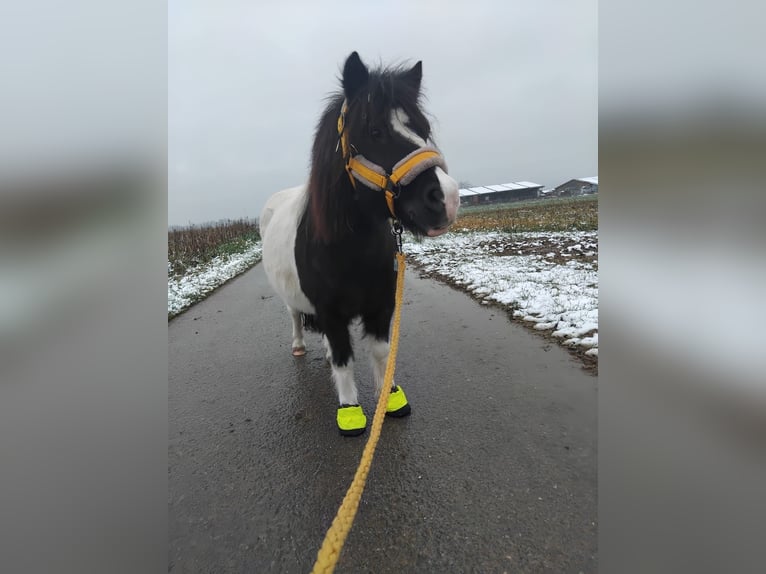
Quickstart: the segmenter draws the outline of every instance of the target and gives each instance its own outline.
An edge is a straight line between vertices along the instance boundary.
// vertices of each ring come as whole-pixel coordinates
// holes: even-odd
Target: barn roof
[[[522,185],[518,183],[511,182],[509,183],[501,184],[500,188],[501,187],[506,190],[515,190],[526,189],[526,186]]]
[[[542,185],[531,182],[523,181],[521,182],[515,182],[485,186],[480,186],[469,188],[459,190],[459,195],[463,197],[475,195],[481,195],[500,192],[503,191],[528,189],[533,188],[543,187]]]
[[[470,191],[476,194],[479,194],[492,193],[493,191],[481,186],[476,187],[468,188],[468,191]]]
[[[595,176],[591,177],[577,178],[577,181],[580,181],[593,184],[598,185],[598,176]]]

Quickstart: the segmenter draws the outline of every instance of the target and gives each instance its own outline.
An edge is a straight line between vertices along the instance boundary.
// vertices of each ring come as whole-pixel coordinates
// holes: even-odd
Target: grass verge
[[[196,303],[202,300],[215,290],[238,275],[249,269],[261,260],[261,246],[257,222],[245,219],[233,221],[229,220],[203,225],[170,228],[168,232],[168,319],[175,317]]]

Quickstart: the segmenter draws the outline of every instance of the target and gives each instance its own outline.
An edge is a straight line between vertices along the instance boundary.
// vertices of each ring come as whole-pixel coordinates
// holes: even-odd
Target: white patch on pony
[[[356,385],[353,376],[353,359],[350,359],[346,366],[340,367],[332,364],[332,376],[336,386],[339,400],[339,404],[358,405],[358,397]]]
[[[407,139],[415,145],[419,147],[425,147],[428,143],[411,129],[407,125],[409,118],[407,114],[400,108],[396,108],[391,111],[391,124],[394,131]]]
[[[459,192],[459,183],[451,177],[438,166],[434,169],[444,195],[445,201],[446,212],[450,225],[454,223],[460,203]]]
[[[300,186],[283,190],[273,195],[267,202],[262,212],[260,230],[262,238],[262,260],[265,272],[272,286],[292,312],[315,313],[315,309],[301,289],[294,254],[296,235],[299,221],[308,200],[307,188],[305,184]]]
[[[290,309],[292,324],[292,351],[294,356],[301,356],[305,355],[305,345],[303,337],[303,331],[300,312]]]
[[[376,394],[380,392],[384,381],[390,346],[388,341],[382,340],[376,340],[370,344],[370,358],[375,385]],[[392,382],[392,386],[396,383]]]

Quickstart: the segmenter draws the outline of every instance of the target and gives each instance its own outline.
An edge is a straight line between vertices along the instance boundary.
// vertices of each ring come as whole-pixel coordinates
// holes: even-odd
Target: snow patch
[[[596,263],[580,261],[573,258],[562,265],[551,260],[555,253],[516,255],[498,255],[502,253],[520,253],[518,248],[528,246],[572,244],[558,253],[566,257],[578,252],[595,253],[598,243],[598,231],[505,233],[504,232],[478,232],[449,233],[440,237],[417,243],[408,241],[405,252],[412,256],[425,271],[439,274],[462,286],[478,298],[499,303],[513,309],[513,316],[535,324],[535,328],[541,330],[553,330],[552,335],[564,339],[564,345],[576,345],[590,350],[585,353],[597,356],[598,338],[598,272]]]
[[[250,242],[245,251],[240,253],[216,257],[209,262],[189,270],[182,277],[168,277],[168,313],[171,318],[202,299],[215,289],[230,279],[242,273],[260,261],[262,252],[261,241]],[[171,269],[170,261],[167,269]]]

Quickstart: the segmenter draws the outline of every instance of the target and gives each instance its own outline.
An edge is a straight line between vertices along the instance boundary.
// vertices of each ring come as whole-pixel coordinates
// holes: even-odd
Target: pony
[[[402,65],[369,70],[355,51],[344,62],[341,81],[342,90],[330,96],[315,131],[308,183],[273,194],[261,213],[262,263],[270,284],[285,303],[292,319],[292,356],[305,356],[304,328],[321,333],[338,396],[337,425],[342,436],[362,435],[367,423],[354,380],[354,358],[349,325],[360,318],[370,346],[370,357],[377,394],[382,387],[389,350],[389,333],[395,301],[395,253],[404,228],[418,238],[442,235],[454,223],[459,205],[458,183],[448,175],[443,157],[433,143],[430,124],[421,107],[422,61],[409,68]],[[410,415],[411,408],[401,387],[394,382],[386,413],[394,417]]]

